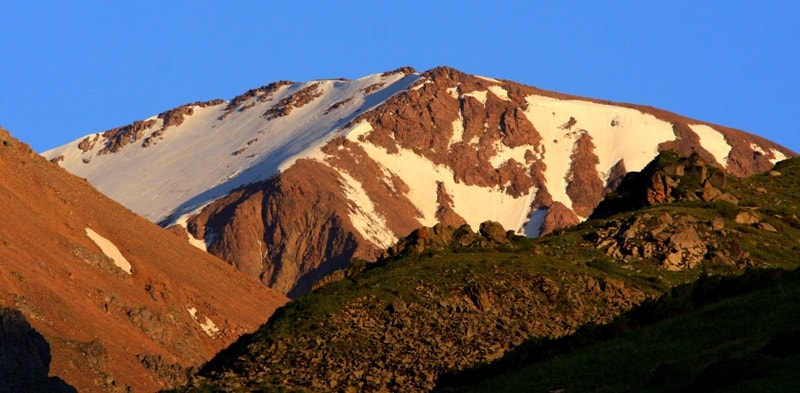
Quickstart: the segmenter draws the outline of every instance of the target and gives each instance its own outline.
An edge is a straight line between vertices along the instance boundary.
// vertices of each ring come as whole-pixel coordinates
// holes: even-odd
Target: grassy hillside
[[[465,228],[422,228],[392,249],[385,259],[377,263],[356,263],[337,280],[284,306],[255,333],[244,337],[207,364],[191,385],[179,391],[239,391],[297,389],[316,391],[427,391],[443,373],[493,361],[532,337],[535,343],[568,335],[582,326],[604,324],[643,301],[659,297],[676,286],[696,281],[700,277],[739,275],[748,269],[775,268],[793,269],[800,265],[800,200],[800,159],[783,162],[772,172],[745,179],[719,178],[712,169],[686,158],[664,154],[636,179],[646,192],[624,192],[610,198],[661,198],[665,203],[642,202],[638,210],[624,211],[634,203],[620,203],[606,216],[540,239],[527,239],[487,230],[475,235]],[[580,370],[596,370],[605,379],[601,365],[625,366],[619,358],[631,357],[629,368],[643,363],[635,354],[655,360],[648,370],[678,389],[687,387],[685,377],[694,381],[722,358],[713,352],[686,371],[676,354],[629,345],[620,353],[605,352],[582,364],[567,364],[543,373],[560,373],[562,380],[547,380],[542,389],[556,389]],[[784,318],[758,340],[731,349],[730,358],[754,353],[792,324],[791,318]],[[518,389],[531,383],[526,370],[513,380],[487,382],[478,389]],[[710,331],[716,339],[724,339],[711,320],[703,316],[688,336],[701,340],[700,333]],[[639,386],[654,379],[643,375],[644,381],[611,381],[609,392],[616,386]],[[517,370],[507,364],[499,366],[500,372]],[[656,333],[648,339],[655,343],[665,339]],[[627,375],[626,368],[604,372]],[[763,320],[773,320],[777,315],[763,314]],[[680,333],[680,323],[667,332]],[[716,346],[729,347],[728,341],[719,341]],[[738,323],[747,324],[747,314]]]
[[[794,391],[800,384],[800,271],[752,270],[741,276],[724,278],[707,276],[692,284],[681,286],[657,301],[647,302],[605,326],[587,326],[570,336],[556,340],[530,340],[494,363],[448,375],[441,379],[438,391],[445,392],[690,392],[781,392]]]

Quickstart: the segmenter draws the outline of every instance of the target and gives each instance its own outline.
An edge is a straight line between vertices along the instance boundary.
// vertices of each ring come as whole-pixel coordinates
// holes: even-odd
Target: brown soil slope
[[[103,391],[152,392],[184,381],[187,367],[198,366],[241,335],[258,328],[287,298],[246,277],[234,268],[131,212],[98,192],[86,182],[48,162],[0,128],[0,307],[19,310],[32,327],[47,340],[51,357],[50,372],[81,392]],[[130,274],[120,257],[115,255],[112,244],[130,265]]]

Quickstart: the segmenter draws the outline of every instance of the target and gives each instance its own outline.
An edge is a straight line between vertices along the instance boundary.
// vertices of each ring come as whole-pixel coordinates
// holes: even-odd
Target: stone
[[[713,201],[717,199],[722,193],[720,190],[713,186],[712,186],[710,182],[706,182],[704,186],[702,191],[701,198],[704,201]]]
[[[743,224],[747,225],[756,224],[760,221],[760,216],[753,212],[748,210],[746,210],[738,213],[735,218],[734,221],[739,224]]]
[[[718,231],[722,230],[725,226],[725,220],[719,217],[715,217],[710,221],[710,225],[713,230]]]
[[[759,224],[758,222],[758,228],[761,230],[773,233],[778,233],[778,230],[772,225],[768,223],[764,222],[760,222]]]
[[[683,260],[679,252],[674,252],[666,255],[662,262],[662,266],[668,270],[673,271],[677,271],[681,270],[681,266],[683,265]]]
[[[769,176],[773,177],[777,177],[782,175],[781,172],[775,170],[771,170],[769,173]]]
[[[713,200],[715,202],[717,201],[726,202],[734,205],[738,205],[739,201],[736,197],[729,193],[722,193]]]

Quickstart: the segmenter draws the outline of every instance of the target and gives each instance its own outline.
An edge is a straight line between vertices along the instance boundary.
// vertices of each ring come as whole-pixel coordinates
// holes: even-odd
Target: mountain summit
[[[675,149],[686,155],[693,153],[733,175],[744,176],[769,169],[778,161],[794,155],[790,150],[750,133],[687,118],[651,107],[610,102],[555,93],[509,81],[470,75],[444,66],[420,73],[408,67],[354,80],[319,80],[303,83],[278,81],[233,98],[185,105],[134,124],[87,136],[43,154],[141,215],[174,230],[193,244],[223,259],[267,285],[293,297],[307,291],[319,279],[348,265],[353,258],[373,259],[396,240],[421,226],[470,224],[473,228],[490,219],[517,233],[535,237],[562,226],[580,223],[628,172],[640,170],[661,151]]]

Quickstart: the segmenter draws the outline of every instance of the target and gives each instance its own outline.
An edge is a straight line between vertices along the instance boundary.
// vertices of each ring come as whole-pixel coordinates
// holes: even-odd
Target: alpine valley
[[[406,67],[361,78],[272,83],[230,99],[188,104],[125,126],[86,136],[38,156],[6,132],[0,133],[0,258],[0,390],[174,392],[318,391],[322,392],[525,391],[782,391],[796,385],[800,370],[798,269],[800,256],[800,159],[790,150],[759,136],[650,107],[572,96],[441,67],[422,72]]]

